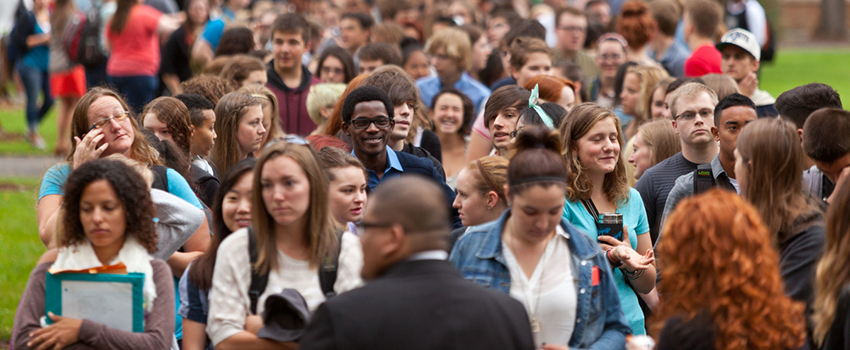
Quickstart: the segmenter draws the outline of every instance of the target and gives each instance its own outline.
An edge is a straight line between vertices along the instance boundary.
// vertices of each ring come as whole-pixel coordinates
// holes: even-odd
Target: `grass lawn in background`
[[[6,178],[0,178],[0,247],[3,247],[3,257],[0,261],[0,344],[10,339],[16,307],[23,291],[30,273],[35,264],[45,249],[38,237],[35,204],[40,179]]]
[[[818,49],[814,50],[802,49],[786,50],[778,49],[774,62],[763,65],[761,71],[761,75],[759,79],[761,89],[767,91],[776,98],[783,92],[798,86],[814,82],[824,83],[833,87],[840,95],[845,109],[850,108],[850,68],[847,64],[850,60],[850,50],[844,49]]]
[[[0,155],[17,155],[40,156],[47,156],[52,155],[56,141],[57,130],[56,121],[56,111],[58,107],[58,100],[51,110],[42,121],[39,128],[39,132],[47,144],[46,150],[39,150],[31,146],[24,137],[26,130],[26,119],[24,110],[0,110],[0,124],[5,132],[17,136],[14,141],[9,141],[0,139]]]

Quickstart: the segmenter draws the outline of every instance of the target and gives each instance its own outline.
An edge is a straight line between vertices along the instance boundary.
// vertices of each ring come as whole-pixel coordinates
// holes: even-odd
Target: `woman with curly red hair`
[[[664,240],[659,241],[657,252],[661,267],[663,297],[658,310],[659,329],[663,325],[658,338],[657,350],[674,349],[715,349],[720,350],[743,349],[793,349],[804,345],[806,334],[806,322],[803,313],[804,305],[794,301],[785,295],[779,269],[779,257],[772,243],[772,235],[755,208],[734,193],[713,189],[705,194],[682,201],[667,221]]]
[[[616,32],[624,37],[628,44],[628,59],[641,65],[658,66],[657,62],[650,58],[647,52],[647,45],[652,38],[656,28],[657,24],[655,20],[650,13],[648,4],[644,1],[640,0],[631,0],[624,3],[622,7],[621,12],[616,21]]]

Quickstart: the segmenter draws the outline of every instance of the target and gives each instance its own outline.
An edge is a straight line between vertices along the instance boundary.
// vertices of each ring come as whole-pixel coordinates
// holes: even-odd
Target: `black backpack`
[[[258,258],[258,254],[255,234],[253,228],[249,226],[248,230],[250,262],[251,266],[251,282],[249,290],[250,306],[251,315],[256,315],[258,302],[261,295],[265,290],[268,283],[268,272],[261,274],[255,271],[253,267]],[[336,295],[333,287],[336,281],[339,256],[341,251],[343,230],[337,232],[338,245],[336,252],[331,256],[326,257],[322,265],[319,269],[319,275],[320,285],[323,293],[328,300]]]
[[[88,68],[98,66],[106,62],[109,58],[101,46],[100,37],[100,30],[104,22],[100,12],[102,3],[101,0],[94,0],[92,6],[85,14],[71,18],[66,26],[62,40],[63,45],[71,60]]]
[[[735,192],[735,188],[730,183],[724,182],[717,182],[714,177],[711,167],[711,164],[702,164],[694,171],[693,184],[694,195],[698,195],[707,191],[714,187],[718,187]]]

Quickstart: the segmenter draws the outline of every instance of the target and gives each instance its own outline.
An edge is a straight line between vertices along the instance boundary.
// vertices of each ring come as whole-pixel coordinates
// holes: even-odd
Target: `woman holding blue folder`
[[[17,309],[12,337],[13,349],[93,348],[102,349],[167,349],[171,347],[174,322],[174,292],[170,269],[165,262],[152,258],[150,254],[156,250],[157,235],[154,226],[154,208],[147,185],[140,174],[122,162],[106,159],[85,162],[71,173],[66,184],[61,217],[62,228],[58,230],[56,241],[59,248],[47,251],[40,259],[30,277]],[[48,270],[89,270],[119,264],[123,264],[130,275],[143,274],[142,293],[143,315],[135,316],[143,322],[143,332],[124,331],[90,320],[59,316],[47,311],[47,305],[53,302],[46,297],[55,291],[46,290],[46,279],[55,275],[48,276]],[[107,320],[131,316],[105,312],[101,316]],[[67,304],[73,300],[61,300]]]

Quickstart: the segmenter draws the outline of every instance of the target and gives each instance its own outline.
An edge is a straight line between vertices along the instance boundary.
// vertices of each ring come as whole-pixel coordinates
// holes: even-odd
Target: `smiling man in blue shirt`
[[[416,174],[433,180],[442,188],[452,215],[451,223],[453,228],[461,227],[460,220],[456,209],[451,207],[456,194],[446,184],[430,160],[401,152],[396,152],[387,146],[389,135],[393,127],[393,105],[388,95],[382,90],[374,86],[368,85],[357,88],[346,97],[341,114],[343,122],[342,129],[352,140],[352,154],[362,162],[367,173],[367,182],[370,190],[374,190],[382,182],[406,174]]]

